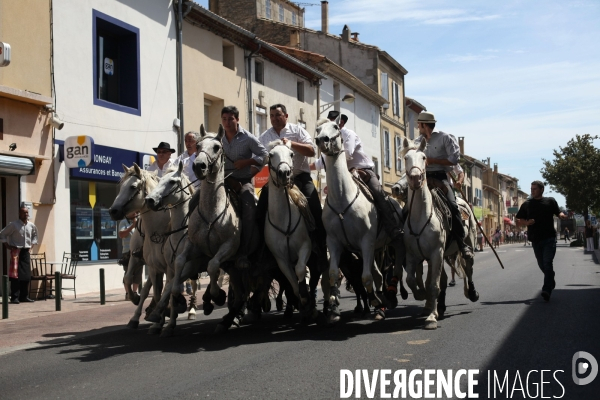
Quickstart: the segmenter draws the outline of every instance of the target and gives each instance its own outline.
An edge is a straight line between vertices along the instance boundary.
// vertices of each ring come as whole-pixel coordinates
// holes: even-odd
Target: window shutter
[[[389,97],[388,78],[388,74],[386,73],[381,73],[381,94],[385,99],[389,101]]]

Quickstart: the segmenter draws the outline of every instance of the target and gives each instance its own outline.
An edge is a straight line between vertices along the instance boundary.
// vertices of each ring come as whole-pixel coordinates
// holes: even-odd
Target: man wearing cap
[[[433,114],[428,112],[421,112],[417,120],[420,136],[414,140],[416,145],[420,144],[422,140],[427,140],[427,146],[425,152],[427,159],[426,174],[428,179],[435,179],[441,181],[447,189],[446,194],[452,214],[452,233],[464,258],[473,258],[473,251],[464,243],[465,233],[461,215],[451,186],[448,181],[447,172],[451,171],[454,166],[457,165],[460,157],[460,150],[455,138],[449,134],[435,129],[436,120]]]
[[[322,219],[322,209],[318,194],[314,187],[307,158],[316,156],[316,149],[313,140],[309,133],[299,125],[288,123],[288,114],[284,104],[275,104],[270,107],[270,119],[272,126],[259,137],[260,142],[266,147],[275,140],[282,140],[284,145],[289,141],[294,154],[293,159],[293,182],[305,196],[310,210],[315,222],[315,237],[319,250],[320,264],[325,266],[326,260],[326,234]],[[259,200],[257,215],[259,226],[264,226],[268,205],[268,185],[262,188]]]
[[[395,241],[401,238],[402,232],[400,228],[395,224],[395,219],[390,217],[393,211],[388,201],[377,176],[374,170],[374,164],[370,157],[362,150],[362,142],[355,132],[345,127],[348,117],[342,113],[341,117],[339,111],[330,111],[327,117],[330,121],[334,121],[339,118],[338,125],[340,129],[342,139],[348,167],[349,170],[357,169],[364,171],[367,175],[366,184],[369,188],[373,196],[376,207],[382,217],[383,224],[386,231],[392,240]],[[311,164],[309,168],[319,170],[324,167],[324,161],[322,157]]]
[[[239,110],[234,106],[226,106],[221,111],[221,122],[225,130],[225,135],[222,140],[223,148],[225,155],[225,169],[226,175],[231,175],[227,178],[227,182],[239,195],[242,207],[242,235],[236,263],[240,268],[248,267],[249,263],[247,259],[256,223],[256,200],[252,178],[261,171],[268,153],[262,143],[251,133],[241,127],[239,123]]]
[[[169,143],[165,142],[160,142],[158,147],[153,148],[157,155],[156,160],[146,169],[150,172],[156,171],[159,178],[163,176],[164,172],[173,165],[173,160],[170,159],[171,156],[176,150],[171,148]]]

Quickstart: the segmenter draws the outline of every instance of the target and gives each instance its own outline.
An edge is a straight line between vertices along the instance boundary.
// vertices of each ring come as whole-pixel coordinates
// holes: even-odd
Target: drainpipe
[[[259,41],[257,49],[253,51],[246,57],[247,61],[246,68],[247,88],[248,108],[248,128],[249,132],[254,134],[254,128],[252,120],[253,109],[252,84],[252,77],[251,73],[252,69],[252,59],[261,49],[262,45]]]
[[[180,121],[178,140],[178,153],[182,153],[184,148],[184,133],[185,135],[184,122],[183,97],[182,74],[183,76],[182,63],[182,38],[183,20],[189,13],[192,9],[192,3],[187,1],[185,13],[183,12],[182,5],[182,0],[178,0],[177,5],[177,20],[178,24],[177,41],[177,50],[176,54],[177,60],[177,83],[178,105],[178,117]]]

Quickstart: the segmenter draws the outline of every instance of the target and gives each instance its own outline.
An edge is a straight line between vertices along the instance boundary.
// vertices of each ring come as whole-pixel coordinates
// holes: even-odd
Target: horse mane
[[[277,139],[271,142],[267,145],[268,150],[270,151],[276,146],[284,144],[282,143],[284,142],[280,139]]]
[[[299,210],[305,221],[308,230],[311,231],[315,230],[316,225],[313,217],[308,206],[308,201],[304,195],[296,185],[292,185],[292,187],[288,189],[289,200],[298,207]]]
[[[332,122],[330,121],[329,120],[325,118],[322,118],[318,120],[316,124],[316,127],[318,127],[328,122]]]
[[[157,174],[148,171],[140,168],[140,174],[139,178],[141,179],[145,186],[145,190],[148,194],[155,187],[159,180]],[[130,168],[123,176],[119,182],[119,186],[128,178],[132,176],[137,176],[135,172],[135,168]]]

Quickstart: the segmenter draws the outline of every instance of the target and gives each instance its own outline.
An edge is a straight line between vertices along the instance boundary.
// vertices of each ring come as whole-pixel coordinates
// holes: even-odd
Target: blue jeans
[[[555,236],[550,238],[532,242],[532,245],[539,267],[544,274],[544,284],[541,290],[550,294],[554,288],[555,284],[554,279],[555,274],[553,270],[553,261],[556,251],[556,240]]]

